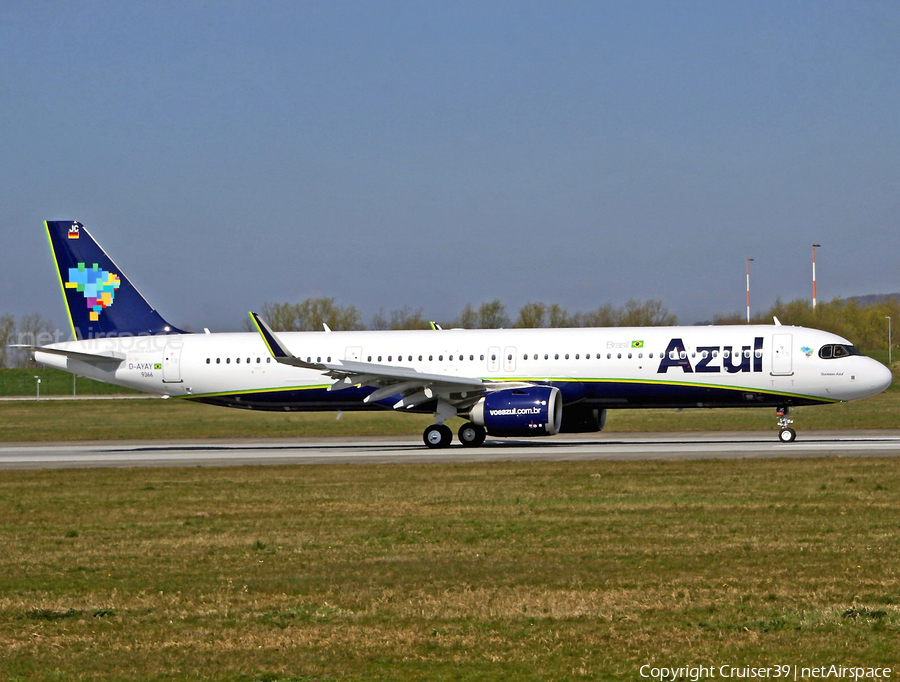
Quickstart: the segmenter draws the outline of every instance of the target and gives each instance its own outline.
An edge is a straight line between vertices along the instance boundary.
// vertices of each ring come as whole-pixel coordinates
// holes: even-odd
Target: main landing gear
[[[775,410],[778,417],[778,425],[780,429],[779,434],[779,440],[784,443],[789,443],[794,441],[796,437],[796,431],[788,425],[793,424],[793,420],[788,417],[790,411],[790,407],[779,407]]]
[[[444,424],[446,420],[457,415],[457,409],[448,401],[442,398],[438,400],[435,415],[435,423],[425,429],[423,436],[423,440],[426,446],[432,449],[442,449],[450,446],[453,435],[451,429]],[[484,428],[468,421],[458,431],[458,438],[464,447],[478,447],[485,441],[486,433]]]
[[[423,436],[424,443],[431,449],[442,449],[450,446],[453,435],[451,429],[443,424],[434,424],[425,429]],[[460,443],[465,447],[478,447],[484,443],[487,434],[483,427],[469,422],[461,426],[457,433]]]

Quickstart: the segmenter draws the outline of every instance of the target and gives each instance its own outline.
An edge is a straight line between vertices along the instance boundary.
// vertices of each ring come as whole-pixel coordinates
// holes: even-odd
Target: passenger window
[[[209,358],[206,359],[206,364],[211,364],[211,359]]]
[[[258,356],[256,360],[257,364],[261,364],[261,358],[259,357]]]
[[[267,357],[266,359],[266,363],[270,363],[271,361],[271,357]]]
[[[632,353],[629,352],[627,355],[628,360],[629,359],[632,359]]]
[[[226,358],[226,364],[230,364],[231,360],[230,358]]]
[[[439,361],[443,361],[443,356],[442,354],[438,356]]]
[[[372,360],[372,356],[368,356],[367,358],[367,362],[371,362]]]
[[[620,353],[617,354],[617,359],[621,359],[622,358],[622,354]]]
[[[554,357],[555,360],[558,360],[559,358],[559,354],[555,354]]]
[[[236,364],[240,364],[241,360],[239,357],[237,358],[236,359]]]
[[[421,355],[418,356],[418,361],[422,362],[421,361],[423,360],[423,356]]]
[[[428,360],[429,362],[433,361],[433,356],[431,355],[428,356]]]

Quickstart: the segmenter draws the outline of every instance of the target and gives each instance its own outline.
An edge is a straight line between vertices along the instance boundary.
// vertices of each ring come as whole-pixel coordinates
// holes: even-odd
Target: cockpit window
[[[823,359],[832,359],[852,356],[856,355],[861,357],[862,353],[854,346],[841,344],[829,344],[820,348],[819,353],[819,357]]]

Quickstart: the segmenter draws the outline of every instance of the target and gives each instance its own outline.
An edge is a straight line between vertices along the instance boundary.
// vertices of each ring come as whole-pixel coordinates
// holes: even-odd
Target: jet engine
[[[491,392],[481,398],[471,410],[469,417],[474,424],[484,427],[491,436],[514,436],[518,437],[554,435],[559,432],[562,419],[562,399],[559,391],[556,387],[540,386],[510,389]]]
[[[606,419],[606,409],[596,408],[588,405],[577,404],[566,406],[560,429],[560,433],[586,433],[602,431],[605,425]]]

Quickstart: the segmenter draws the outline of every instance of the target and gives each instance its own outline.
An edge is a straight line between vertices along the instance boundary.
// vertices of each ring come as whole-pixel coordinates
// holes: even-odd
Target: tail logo
[[[73,223],[68,229],[68,239],[79,239],[80,235],[79,228],[79,223]]]
[[[98,321],[101,313],[113,304],[116,290],[121,286],[121,280],[117,274],[103,270],[98,264],[94,264],[88,269],[84,263],[78,263],[78,268],[69,268],[68,279],[65,285],[66,289],[75,289],[84,296],[89,313],[89,321]]]

